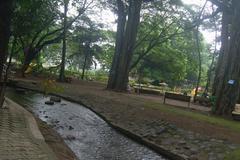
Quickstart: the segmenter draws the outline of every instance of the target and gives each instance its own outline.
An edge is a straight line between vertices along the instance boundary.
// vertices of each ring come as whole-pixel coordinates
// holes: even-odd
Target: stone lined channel
[[[120,134],[110,127],[107,123],[94,113],[88,109],[78,104],[74,103],[64,100],[51,106],[49,105],[45,105],[45,101],[49,100],[49,97],[45,97],[41,94],[36,93],[28,91],[24,94],[20,94],[11,89],[8,89],[7,96],[23,106],[29,106],[29,109],[33,112],[42,120],[53,126],[53,127],[64,139],[66,143],[73,151],[79,159],[84,160],[167,160],[161,156],[148,148]]]

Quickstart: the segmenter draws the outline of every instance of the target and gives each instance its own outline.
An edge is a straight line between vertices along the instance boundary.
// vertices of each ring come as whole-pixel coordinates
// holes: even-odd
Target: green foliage
[[[134,50],[131,72],[132,81],[137,81],[139,76],[141,76],[141,83],[149,83],[155,80],[161,80],[169,84],[172,88],[175,86],[183,86],[188,89],[197,81],[197,71],[198,63],[196,53],[196,48],[192,25],[194,20],[198,14],[196,6],[184,6],[180,0],[167,0],[165,1],[152,1],[147,3],[143,3],[141,15],[141,20],[138,32],[137,41]],[[85,69],[90,70],[94,66],[101,65],[102,71],[87,71],[87,79],[100,80],[106,83],[109,69],[111,68],[114,51],[115,38],[115,32],[108,30],[94,20],[96,11],[93,7],[89,11],[81,15],[68,30],[67,45],[67,52],[66,67],[69,75],[79,76],[83,68],[86,59],[86,64]],[[41,37],[53,30],[61,28],[63,15],[61,8],[64,1],[52,0],[41,0],[37,1],[33,0],[20,0],[15,2],[15,8],[13,24],[13,33],[19,37],[17,46],[23,49],[30,47],[33,41],[33,47]],[[61,60],[61,44],[55,44],[44,48],[36,59],[38,65],[36,74],[40,71],[45,74],[56,73],[59,68]],[[201,85],[204,85],[207,77],[206,75],[209,65],[209,48],[204,42],[201,36],[203,69],[203,80]],[[110,9],[116,13],[116,1],[102,0],[93,4],[98,4],[100,9]],[[83,10],[84,1],[77,0],[73,0],[69,5],[76,12]],[[14,56],[23,62],[24,58],[23,54]],[[68,21],[74,20],[74,15],[68,14]],[[45,40],[48,40],[56,36],[54,33]],[[207,28],[211,25],[211,21],[204,26]],[[36,35],[36,40],[33,39]]]
[[[107,72],[103,70],[99,70],[95,72],[95,80],[98,81],[103,82],[107,82],[108,80],[108,72]]]
[[[212,112],[213,114],[216,110],[216,97],[214,96],[210,96],[209,101],[210,99],[212,109],[211,107],[212,110]]]
[[[161,45],[157,46],[152,50],[150,55],[146,56],[142,61],[139,66],[140,67],[144,68],[143,73],[144,77],[148,77],[153,80],[160,80],[164,81],[168,83],[172,86],[179,85],[184,82],[185,82],[185,79],[191,80],[195,80],[197,78],[193,78],[191,77],[196,77],[197,63],[193,54],[195,50],[194,46],[190,46],[188,42],[186,41],[191,41],[192,39],[187,40],[187,37],[175,37],[175,39],[169,41]]]
[[[41,82],[41,86],[43,90],[45,95],[49,94],[50,93],[55,93],[53,92],[57,93],[60,93],[64,91],[63,87],[62,87],[58,85],[57,84],[55,80],[50,79],[46,79]]]
[[[103,70],[98,70],[94,71],[88,71],[86,74],[86,78],[87,80],[96,81],[104,83],[107,83],[108,79],[108,72],[107,72]]]
[[[186,80],[191,81],[196,81],[197,77],[197,60],[195,55],[196,47],[194,43],[191,43],[195,40],[191,29],[191,23],[190,19],[184,19],[184,17],[190,17],[191,13],[182,6],[176,2],[177,6],[174,9],[172,1],[166,1],[160,3],[157,2],[150,5],[145,6],[144,11],[145,11],[142,16],[142,20],[140,25],[138,37],[132,64],[135,69],[132,71],[138,74],[142,74],[143,77],[147,77],[153,80],[161,80],[166,82],[172,86],[183,84]]]
[[[99,59],[98,59],[102,67],[102,69],[107,69],[108,71],[111,67],[111,65],[113,57],[114,50],[114,46],[110,44],[105,44],[100,47],[102,47],[102,51],[100,55],[99,54]]]
[[[54,66],[58,66],[60,64],[61,60],[61,44],[54,44],[52,45],[47,47],[42,50],[41,55],[43,59],[42,58],[42,62],[46,67],[46,68]]]
[[[13,19],[13,29],[14,35],[19,36],[21,36],[22,40],[26,42],[31,43],[31,38],[29,37],[34,37],[35,33],[45,29],[47,29],[54,25],[55,21],[53,21],[59,18],[59,12],[57,7],[55,6],[58,6],[58,2],[55,0],[50,1],[46,0],[37,0],[39,1],[31,0],[19,0],[21,1],[16,1],[14,14]]]
[[[71,33],[71,37],[68,42],[69,46],[68,53],[68,58],[67,63],[68,61],[69,66],[76,66],[71,69],[77,70],[82,69],[85,67],[85,69],[91,69],[92,65],[96,66],[97,65],[97,61],[99,58],[99,56],[102,51],[102,49],[99,43],[105,40],[105,35],[100,31],[101,24],[97,24],[95,23],[90,19],[86,16],[84,16],[80,18],[82,19],[80,20],[84,22],[84,26],[80,25],[79,26],[75,26],[74,30],[75,31]],[[83,64],[86,63],[86,65]]]
[[[225,154],[224,160],[238,160],[240,156],[240,148],[239,148],[237,149],[236,149],[228,154],[226,156]]]
[[[186,110],[180,108],[174,107],[167,105],[156,103],[150,102],[152,103],[146,103],[145,106],[148,107],[152,107],[161,110],[162,112],[166,112],[166,113],[175,115],[187,117],[194,120],[206,122],[211,124],[221,126],[226,128],[240,133],[240,125],[238,122],[231,120],[226,119],[212,115],[209,115],[192,111]]]
[[[13,35],[17,40],[17,45],[19,49],[18,55],[14,55],[14,57],[23,63],[30,63],[38,55],[38,51],[34,53],[36,44],[40,47],[44,40],[49,40],[55,35],[51,35],[47,37],[43,36],[55,29],[59,25],[55,23],[60,19],[60,14],[58,6],[58,1],[56,0],[49,1],[47,0],[20,0],[15,2],[15,7],[13,19],[12,28]],[[26,54],[26,52],[30,53],[30,52],[35,54]]]

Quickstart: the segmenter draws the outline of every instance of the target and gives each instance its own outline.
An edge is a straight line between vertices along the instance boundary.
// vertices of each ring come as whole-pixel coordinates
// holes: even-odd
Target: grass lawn
[[[145,107],[152,107],[152,108],[160,110],[162,112],[166,113],[170,115],[176,116],[187,117],[193,121],[193,120],[211,124],[220,126],[231,130],[235,132],[239,132],[240,135],[240,123],[236,121],[226,119],[212,115],[195,111],[187,110],[188,109],[179,108],[175,106],[150,102],[149,104],[149,102],[145,104]],[[240,160],[240,148],[239,148],[224,156],[226,157],[224,159],[226,160]]]
[[[225,156],[224,160],[240,160],[240,149],[236,149],[236,150],[229,154]]]
[[[237,121],[230,120],[219,117],[212,115],[209,114],[209,115],[195,111],[191,111],[186,109],[184,109],[169,105],[156,103],[151,102],[145,104],[146,107],[150,107],[161,110],[163,112],[174,115],[187,117],[191,118],[191,120],[201,121],[209,123],[214,125],[218,125],[222,127],[225,127],[234,131],[240,132],[240,123]]]

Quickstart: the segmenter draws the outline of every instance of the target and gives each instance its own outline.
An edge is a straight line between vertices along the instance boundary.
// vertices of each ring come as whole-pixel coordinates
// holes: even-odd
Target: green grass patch
[[[226,119],[212,115],[209,114],[209,115],[202,113],[197,112],[175,107],[169,105],[156,103],[150,102],[149,104],[149,102],[145,104],[146,107],[150,107],[161,110],[163,112],[174,115],[187,117],[190,119],[188,120],[193,120],[206,122],[214,125],[218,125],[222,127],[226,127],[227,128],[235,131],[240,132],[240,123],[236,121]]]
[[[230,153],[225,156],[224,160],[240,160],[240,148],[238,149],[237,149]]]

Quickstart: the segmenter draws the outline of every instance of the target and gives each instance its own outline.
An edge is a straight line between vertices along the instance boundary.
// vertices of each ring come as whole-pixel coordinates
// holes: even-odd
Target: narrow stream
[[[53,126],[56,131],[63,137],[66,143],[73,151],[80,160],[165,160],[165,159],[153,151],[146,147],[137,143],[130,139],[120,134],[110,127],[107,123],[94,113],[88,109],[78,104],[74,103],[64,100],[51,106],[49,105],[45,105],[45,101],[49,100],[49,97],[45,97],[41,94],[30,92],[29,91],[24,94],[17,93],[12,89],[8,89],[7,96],[15,101],[20,104],[29,106],[32,111],[42,120]]]

